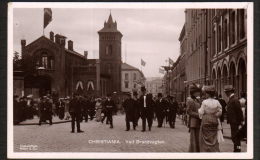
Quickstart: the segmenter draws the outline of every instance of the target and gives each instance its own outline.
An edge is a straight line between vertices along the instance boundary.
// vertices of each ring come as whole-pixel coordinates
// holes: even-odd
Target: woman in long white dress
[[[214,99],[215,91],[215,87],[213,86],[206,86],[205,85],[204,90],[206,94],[206,98],[202,103],[201,108],[198,110],[200,118],[202,119],[200,131],[200,152],[220,152],[219,146],[219,142],[224,139],[222,138],[224,137],[220,138],[222,135],[219,117],[221,116],[222,112],[222,107],[218,100]]]
[[[101,118],[102,107],[102,103],[100,98],[98,98],[96,104],[95,103],[96,115],[96,121],[99,122],[101,121],[102,117]]]

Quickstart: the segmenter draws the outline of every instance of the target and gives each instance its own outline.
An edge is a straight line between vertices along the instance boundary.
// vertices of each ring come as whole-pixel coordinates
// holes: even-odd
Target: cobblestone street
[[[183,125],[181,121],[178,118],[176,124],[176,129],[170,129],[168,125],[164,128],[153,127],[151,132],[141,132],[141,122],[139,119],[139,125],[136,131],[133,130],[125,131],[125,125],[124,116],[118,115],[114,117],[114,129],[110,129],[108,125],[96,122],[94,120],[86,123],[84,122],[81,123],[81,129],[85,131],[84,133],[70,133],[70,123],[64,123],[51,125],[44,125],[40,126],[36,125],[23,126],[25,125],[18,126],[14,126],[14,152],[27,151],[33,152],[32,150],[21,147],[23,146],[33,145],[37,148],[32,149],[36,152],[187,152],[189,144],[189,135],[187,127]],[[224,140],[226,141],[220,145],[221,152],[232,152],[233,148],[232,142],[229,138]],[[143,141],[147,140],[153,144],[138,144],[138,140]],[[246,151],[246,145],[244,141],[242,144],[242,150]],[[115,140],[112,142],[117,142],[111,144],[109,140]],[[157,122],[154,121],[154,126],[157,126]],[[105,140],[102,142],[97,142],[97,140]]]

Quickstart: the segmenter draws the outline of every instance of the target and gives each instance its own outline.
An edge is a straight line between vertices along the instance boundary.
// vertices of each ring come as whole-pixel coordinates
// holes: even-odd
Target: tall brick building
[[[122,34],[117,29],[117,23],[113,21],[111,14],[110,14],[107,22],[104,23],[104,28],[98,31],[99,37],[99,51],[100,59],[87,59],[88,54],[86,50],[83,55],[74,50],[73,41],[70,40],[66,42],[67,37],[59,34],[54,35],[54,33],[50,32],[49,38],[42,36],[27,45],[25,40],[21,40],[22,52],[22,59],[24,62],[24,70],[21,72],[14,71],[14,93],[20,95],[25,95],[32,94],[37,97],[52,93],[54,90],[58,93],[60,97],[70,96],[74,93],[77,92],[84,95],[97,95],[104,96],[108,93],[121,91],[121,42]],[[22,79],[24,85],[20,85]],[[20,87],[23,89],[18,89]]]
[[[116,21],[114,22],[111,14],[110,13],[108,20],[104,23],[104,27],[99,31],[98,30],[99,38],[99,52],[101,67],[101,75],[107,78],[106,80],[101,81],[101,86],[107,85],[108,87],[106,92],[110,93],[113,92],[120,92],[121,90],[121,67],[122,63],[121,58],[121,40],[123,35],[121,33],[117,28],[117,23]]]
[[[171,93],[182,91],[181,92],[185,91],[187,96],[189,93],[188,87],[193,83],[203,85],[214,84],[219,95],[220,94],[226,99],[223,89],[225,84],[232,84],[235,88],[238,95],[243,92],[247,92],[247,28],[247,14],[246,9],[185,9],[185,35],[183,28],[180,36],[181,56],[184,52],[185,70],[186,79],[180,80],[185,83],[185,88],[173,87]],[[179,57],[172,69],[173,71],[173,77],[171,82],[173,86],[179,86],[178,75],[174,72],[182,62]]]

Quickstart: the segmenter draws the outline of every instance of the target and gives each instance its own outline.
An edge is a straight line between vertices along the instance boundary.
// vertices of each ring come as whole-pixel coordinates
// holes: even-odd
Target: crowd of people
[[[187,108],[187,113],[189,117],[188,125],[190,132],[190,141],[189,152],[220,152],[219,143],[224,142],[223,133],[222,123],[224,120],[226,114],[227,121],[230,125],[231,131],[231,136],[234,146],[234,152],[241,152],[241,140],[245,138],[247,133],[246,130],[247,126],[246,117],[246,101],[245,94],[243,93],[240,100],[235,95],[235,90],[232,85],[228,85],[224,87],[224,91],[229,100],[227,104],[223,99],[221,95],[217,96],[214,86],[205,86],[201,88],[195,85],[190,85],[190,97],[188,97],[186,102]]]
[[[178,114],[185,124],[189,127],[190,137],[190,141],[189,152],[220,152],[219,143],[224,141],[222,124],[226,116],[231,129],[231,135],[234,146],[234,152],[241,152],[241,146],[240,141],[246,137],[246,95],[242,94],[239,100],[236,98],[234,89],[231,85],[226,86],[224,91],[229,99],[228,104],[221,96],[216,93],[214,86],[205,86],[201,88],[194,84],[189,87],[190,95],[185,102],[177,102],[175,97],[170,95],[163,97],[162,92],[155,96],[146,92],[146,87],[141,87],[141,93],[134,92],[128,93],[122,102],[122,106],[125,116],[126,131],[130,131],[131,125],[135,131],[141,118],[142,132],[151,131],[154,121],[157,121],[157,127],[161,128],[167,125],[174,130],[175,126],[176,116]],[[39,125],[48,122],[51,126],[53,116],[57,116],[58,118],[71,121],[71,132],[75,133],[75,124],[77,133],[85,132],[80,127],[80,123],[84,121],[95,120],[97,122],[109,124],[111,129],[114,128],[113,121],[113,115],[117,114],[119,104],[112,98],[112,94],[109,94],[105,97],[95,97],[85,96],[75,93],[73,97],[59,98],[56,94],[43,96],[39,99],[33,99],[32,95],[25,97],[14,96],[14,124],[18,124],[28,119],[33,119],[35,115],[39,117]]]

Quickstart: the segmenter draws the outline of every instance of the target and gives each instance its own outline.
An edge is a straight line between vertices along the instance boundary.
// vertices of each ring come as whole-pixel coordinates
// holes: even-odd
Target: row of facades
[[[164,76],[164,80],[166,83],[165,94],[175,95],[178,101],[184,101],[188,95],[189,91],[188,92],[189,85],[193,84],[207,85],[214,84],[219,95],[220,93],[226,100],[226,97],[223,91],[224,85],[231,84],[235,87],[237,94],[246,93],[247,89],[247,20],[247,13],[245,9],[185,9],[185,23],[179,36],[180,46],[180,54],[177,60],[172,67],[170,72],[169,72]]]

